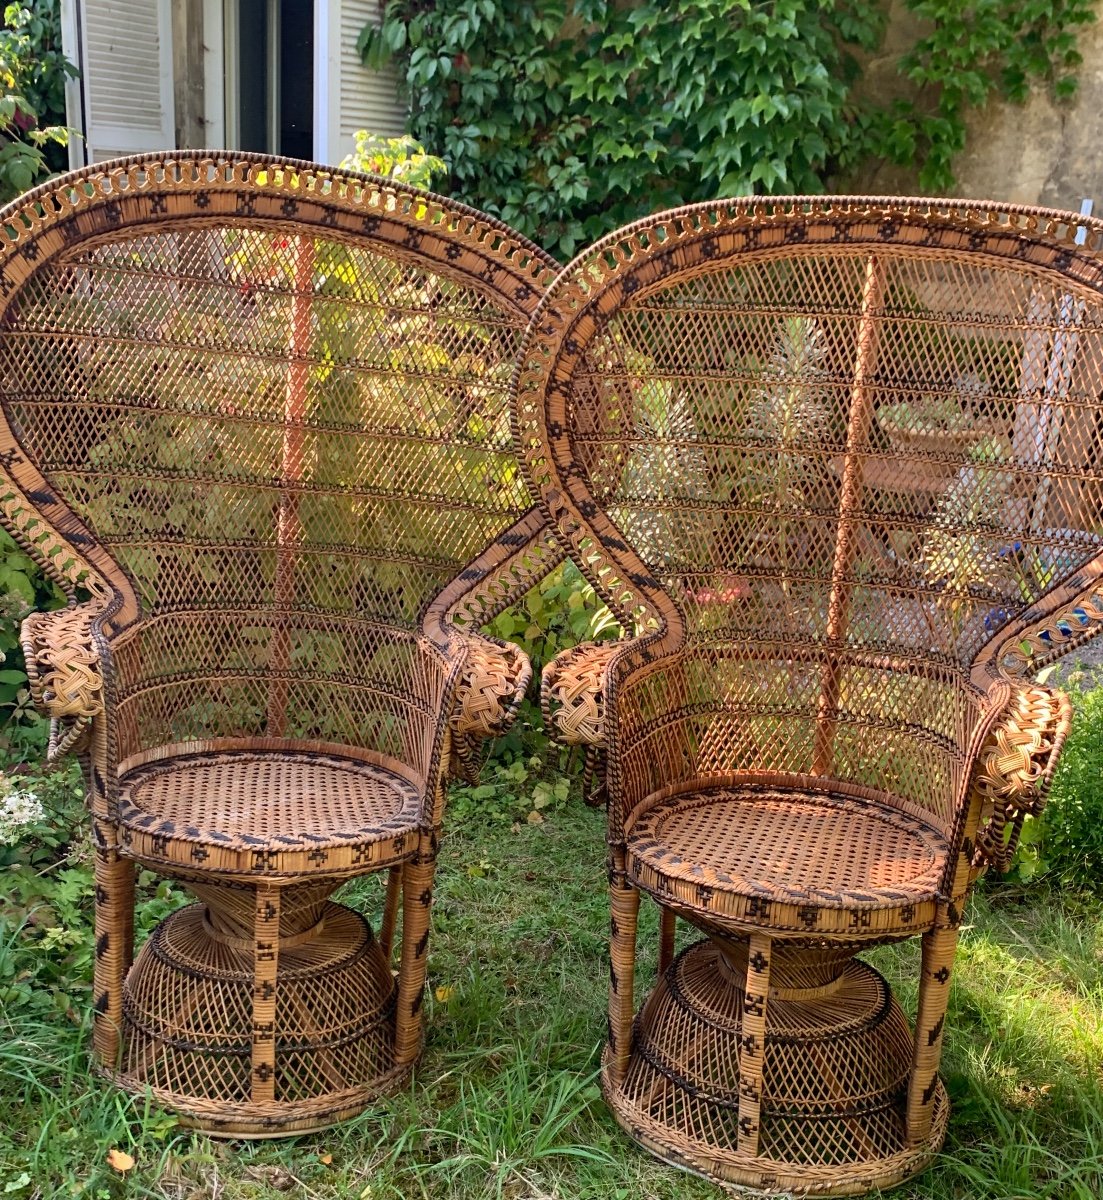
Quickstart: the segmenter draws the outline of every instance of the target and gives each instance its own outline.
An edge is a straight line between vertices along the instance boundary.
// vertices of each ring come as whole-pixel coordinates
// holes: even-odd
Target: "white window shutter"
[[[361,62],[356,46],[361,31],[367,23],[380,24],[382,7],[378,0],[315,0],[315,157],[321,162],[337,164],[354,149],[354,134],[363,128],[378,135],[392,137],[401,135],[405,128],[406,110],[399,96],[399,79],[396,69],[372,70]]]
[[[63,51],[81,70],[81,79],[67,89],[67,117],[69,125],[83,132],[84,138],[71,140],[70,165],[78,166],[128,153],[176,148],[171,27],[171,0],[62,0]]]

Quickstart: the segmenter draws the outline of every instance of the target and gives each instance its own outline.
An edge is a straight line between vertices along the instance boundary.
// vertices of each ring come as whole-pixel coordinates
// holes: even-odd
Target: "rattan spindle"
[[[557,536],[633,638],[567,651],[545,669],[542,695],[551,728],[606,760],[612,962],[603,1090],[620,1124],[658,1157],[719,1180],[785,1193],[847,1195],[893,1185],[928,1165],[944,1137],[950,1110],[938,1070],[962,906],[979,871],[1010,862],[1024,815],[1040,811],[1069,721],[1067,699],[1030,681],[1034,671],[1103,628],[1103,223],[1056,212],[953,201],[827,197],[744,200],[665,212],[610,235],[560,273],[530,325],[514,390],[514,420],[528,479]],[[857,956],[864,947],[919,936],[923,941],[918,1018],[912,1026],[880,975]],[[643,892],[661,905],[660,980],[638,1009],[635,1002],[637,910]],[[677,917],[706,935],[674,957]]]
[[[477,769],[477,745],[510,725],[531,672],[524,654],[477,631],[563,558],[519,481],[509,426],[508,385],[523,331],[555,267],[546,255],[491,218],[414,188],[288,160],[199,152],[123,159],[54,180],[6,208],[0,220],[0,519],[70,596],[68,608],[27,618],[23,638],[35,702],[56,721],[51,752],[83,756],[96,849],[95,1052],[102,1069],[124,1089],[151,1096],[212,1133],[260,1138],[314,1129],[355,1113],[408,1075],[421,1047],[430,909],[448,766]],[[166,918],[133,958],[135,863],[185,883],[198,901]],[[386,890],[380,931],[329,897],[345,879],[380,871]]]

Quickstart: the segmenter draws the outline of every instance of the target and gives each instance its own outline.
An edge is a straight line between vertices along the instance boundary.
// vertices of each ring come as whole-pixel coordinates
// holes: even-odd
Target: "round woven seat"
[[[291,749],[241,749],[171,754],[127,771],[120,780],[119,815],[124,843],[134,857],[202,866],[204,870],[326,872],[397,860],[413,848],[420,803],[418,788],[398,770],[365,758]]]
[[[848,790],[826,782],[824,789],[747,783],[656,797],[643,803],[627,825],[627,863],[630,876],[646,890],[692,909],[745,922],[817,932],[858,932],[872,925],[875,911],[879,932],[891,927],[907,928],[931,918],[949,850],[943,836],[929,824],[891,805],[891,797]]]

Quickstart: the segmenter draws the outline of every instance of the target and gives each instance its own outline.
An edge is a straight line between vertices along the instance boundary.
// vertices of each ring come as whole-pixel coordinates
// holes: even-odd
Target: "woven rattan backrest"
[[[548,256],[488,217],[415,189],[300,163],[196,154],[131,159],[63,178],[8,208],[0,261],[0,390],[4,463],[11,480],[113,590],[117,634],[141,619],[140,649],[119,633],[122,672],[293,674],[305,663],[327,663],[326,675],[370,674],[375,644],[408,643],[420,627],[446,620],[448,606],[477,624],[555,564],[518,472],[509,430],[508,384],[521,334],[555,266]],[[360,718],[334,719],[326,729],[305,715],[326,693],[319,681],[317,697],[299,696],[299,716],[274,714],[271,694],[247,686],[234,700],[240,711],[177,733],[284,730],[336,740],[355,735]],[[380,690],[402,690],[405,668],[381,667]],[[8,523],[27,521],[8,491]]]
[[[891,732],[913,727],[930,745],[962,748],[973,721],[956,698],[965,679],[1022,666],[1018,632],[1094,586],[1103,534],[1100,394],[1103,389],[1103,224],[1090,223],[1079,246],[1076,221],[1061,214],[936,201],[762,199],[678,210],[629,226],[584,254],[558,279],[533,325],[518,385],[517,418],[529,475],[562,534],[601,593],[624,619],[663,627],[665,646],[705,646],[715,661],[652,683],[684,694],[685,708],[724,709],[700,718],[693,769],[745,766],[877,777],[876,759],[892,759]],[[946,815],[961,781],[922,782],[922,754],[913,746],[888,774],[921,806]]]

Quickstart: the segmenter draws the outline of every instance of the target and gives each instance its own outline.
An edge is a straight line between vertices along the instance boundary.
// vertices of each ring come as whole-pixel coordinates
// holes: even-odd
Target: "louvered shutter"
[[[84,132],[84,139],[73,138],[70,148],[70,164],[77,166],[127,153],[175,148],[175,124],[172,70],[171,0],[62,0],[63,51],[81,70],[81,79],[67,88],[67,120],[72,127]]]
[[[354,149],[354,134],[363,128],[381,136],[398,136],[404,132],[406,112],[400,99],[398,73],[392,68],[373,70],[363,65],[355,47],[363,27],[369,23],[379,25],[381,18],[380,0],[316,0],[316,81],[315,154],[320,161],[336,164]]]

